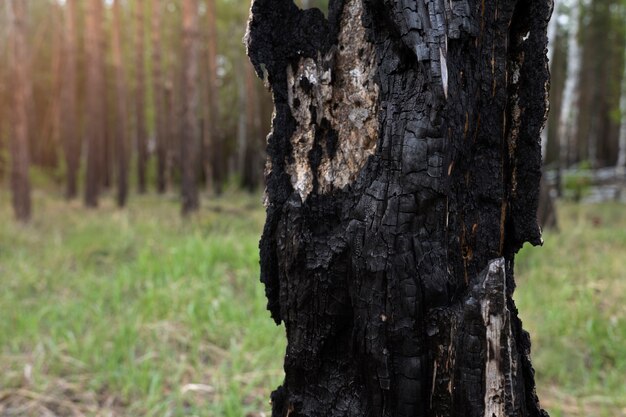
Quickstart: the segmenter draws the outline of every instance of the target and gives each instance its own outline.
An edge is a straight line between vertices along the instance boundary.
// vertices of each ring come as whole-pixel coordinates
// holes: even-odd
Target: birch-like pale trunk
[[[559,119],[558,131],[559,149],[559,175],[562,176],[562,171],[570,165],[570,150],[572,142],[577,135],[577,122],[579,110],[578,105],[580,73],[582,55],[578,40],[580,13],[580,4],[579,0],[573,0],[570,9],[570,26],[568,44],[566,79],[563,95],[562,104]]]

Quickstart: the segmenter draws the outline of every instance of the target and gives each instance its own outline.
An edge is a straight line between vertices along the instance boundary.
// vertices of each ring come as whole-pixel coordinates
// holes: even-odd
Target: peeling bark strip
[[[539,133],[545,120],[547,82],[546,29],[552,5],[546,0],[330,0],[328,19],[317,9],[300,10],[291,0],[254,0],[246,43],[251,61],[272,89],[275,106],[273,130],[268,138],[267,219],[261,243],[261,279],[265,284],[269,308],[277,323],[284,322],[288,339],[284,384],[272,394],[273,417],[442,416],[546,416],[535,395],[533,372],[529,358],[530,340],[522,329],[512,297],[514,255],[525,242],[542,243],[536,220],[541,160]]]

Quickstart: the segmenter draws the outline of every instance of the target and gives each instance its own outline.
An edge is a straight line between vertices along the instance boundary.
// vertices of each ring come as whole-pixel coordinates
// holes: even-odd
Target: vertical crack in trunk
[[[506,394],[510,395],[511,406],[514,410],[515,397],[512,389],[513,373],[515,369],[511,343],[512,336],[510,324],[510,313],[507,306],[506,297],[506,281],[504,259],[500,258],[490,262],[482,286],[485,295],[481,300],[481,312],[486,331],[487,357],[485,364],[485,417],[500,416],[505,416]],[[505,362],[508,367],[508,373],[505,367]]]

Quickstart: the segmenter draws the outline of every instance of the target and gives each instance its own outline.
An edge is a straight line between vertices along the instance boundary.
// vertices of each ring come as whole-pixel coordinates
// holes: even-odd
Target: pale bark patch
[[[366,39],[366,32],[362,22],[363,7],[362,0],[350,0],[344,5],[337,45],[325,56],[318,55],[317,59],[305,58],[301,60],[295,72],[291,68],[287,69],[289,104],[298,126],[291,139],[293,161],[287,164],[286,172],[290,175],[292,185],[304,201],[312,191],[315,176],[318,183],[318,192],[324,194],[344,187],[355,180],[367,160],[375,151],[378,134],[378,100],[379,90],[373,78],[376,70],[376,56],[374,48]],[[323,155],[317,171],[311,166],[309,155],[315,143],[316,133],[325,119],[338,136],[335,155],[329,155],[326,144],[322,143]]]

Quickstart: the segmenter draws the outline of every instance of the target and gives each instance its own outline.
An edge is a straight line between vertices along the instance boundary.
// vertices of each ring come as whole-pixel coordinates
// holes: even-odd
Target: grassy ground
[[[275,327],[266,311],[263,289],[258,282],[258,237],[264,220],[259,197],[237,195],[204,203],[200,214],[186,222],[181,221],[176,198],[134,197],[128,210],[118,211],[108,199],[98,211],[86,211],[77,203],[68,205],[57,197],[37,193],[35,219],[31,225],[21,226],[12,223],[7,194],[0,192],[0,363],[0,416],[170,416],[261,417],[268,409],[267,399],[271,389],[280,383],[284,336],[282,328]],[[518,306],[535,342],[534,356],[541,397],[553,416],[626,416],[626,277],[623,266],[626,256],[626,217],[623,206],[561,207],[561,234],[548,233],[544,249],[525,249],[518,260]]]
[[[280,384],[281,356],[284,346],[282,330],[274,325],[266,312],[263,289],[258,283],[258,237],[264,220],[259,197],[240,196],[205,204],[201,214],[185,223],[180,219],[178,201],[153,197],[135,198],[128,210],[119,212],[108,199],[98,211],[86,211],[77,203],[68,207],[62,200],[37,195],[34,224],[24,227],[5,220],[0,227],[0,275],[3,287],[0,296],[0,415],[44,416],[44,407],[59,415],[180,416],[240,416],[266,410],[270,387]],[[0,219],[10,219],[6,193],[0,211]]]
[[[626,206],[616,204],[598,205],[567,205],[559,207],[560,233],[549,232],[544,235],[545,245],[540,248],[525,247],[517,259],[518,285],[516,300],[526,328],[530,331],[533,339],[533,360],[539,384],[538,390],[544,404],[553,417],[564,416],[626,416]]]

